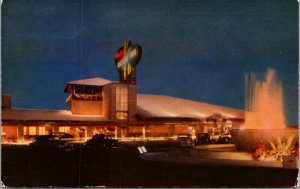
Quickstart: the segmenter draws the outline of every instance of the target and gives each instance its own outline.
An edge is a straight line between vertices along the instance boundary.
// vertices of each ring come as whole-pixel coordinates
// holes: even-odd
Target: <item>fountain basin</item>
[[[273,141],[280,137],[282,141],[283,140],[287,140],[290,136],[294,136],[292,143],[292,146],[295,146],[296,142],[298,142],[299,138],[298,133],[298,129],[291,128],[283,129],[247,129],[239,128],[237,129],[233,129],[232,128],[231,133],[235,146],[238,151],[252,152],[256,150],[258,148],[257,144],[260,142],[264,143],[267,149],[272,149],[271,146],[269,142],[273,140]]]

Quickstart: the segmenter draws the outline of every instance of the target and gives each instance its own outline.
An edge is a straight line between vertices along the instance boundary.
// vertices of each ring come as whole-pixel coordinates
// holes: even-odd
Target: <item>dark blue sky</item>
[[[296,0],[288,1],[214,1],[188,0],[182,1],[170,0],[122,1],[110,0],[106,1],[78,0],[4,0],[2,7],[2,93],[9,93],[12,97],[12,106],[20,108],[47,109],[66,109],[64,88],[67,81],[77,80],[82,78],[101,77],[113,80],[118,80],[118,73],[113,62],[113,54],[122,44],[125,39],[131,39],[133,43],[139,43],[143,49],[142,59],[138,67],[137,81],[139,93],[158,94],[183,98],[242,109],[244,108],[244,74],[249,73],[254,73],[262,79],[268,67],[276,69],[283,86],[286,106],[285,110],[288,124],[298,124],[298,4]]]

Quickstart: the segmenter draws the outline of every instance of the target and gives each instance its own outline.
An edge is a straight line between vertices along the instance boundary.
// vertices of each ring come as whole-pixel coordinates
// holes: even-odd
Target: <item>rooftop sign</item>
[[[131,41],[125,41],[123,46],[118,49],[114,55],[114,58],[115,64],[120,74],[120,81],[126,81],[130,80],[132,75],[135,74],[136,65],[139,63],[142,53],[142,50],[140,46],[136,44],[134,45],[131,44]]]

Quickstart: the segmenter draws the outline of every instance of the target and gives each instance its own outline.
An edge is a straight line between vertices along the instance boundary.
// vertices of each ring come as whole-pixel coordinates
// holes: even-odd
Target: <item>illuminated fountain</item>
[[[264,81],[257,80],[254,74],[247,75],[245,79],[246,83],[246,99],[245,97],[246,102],[245,123],[244,125],[237,129],[233,129],[231,133],[237,150],[246,151],[252,152],[257,149],[258,143],[265,144],[267,148],[271,149],[272,148],[270,143],[278,141],[287,141],[292,139],[292,144],[290,145],[295,145],[296,141],[298,141],[298,129],[291,129],[286,126],[285,121],[282,89],[281,84],[276,77],[276,73],[273,69],[268,69],[266,77]]]

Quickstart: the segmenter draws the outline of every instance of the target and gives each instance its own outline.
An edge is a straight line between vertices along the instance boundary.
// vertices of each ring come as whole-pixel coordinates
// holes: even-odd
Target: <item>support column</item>
[[[169,129],[168,133],[168,137],[174,137],[175,133],[175,125],[168,125],[168,131]]]
[[[57,126],[53,126],[54,133],[58,133],[59,131],[59,127]]]
[[[87,131],[87,127],[84,127],[84,130],[85,134],[84,132],[85,141],[87,141],[87,137],[88,133]]]
[[[22,126],[17,126],[17,141],[25,139],[24,138],[24,132],[23,131],[24,127]]]
[[[144,125],[142,128],[142,139],[145,140],[146,138],[146,127]]]
[[[196,125],[192,126],[192,133],[191,134],[193,139],[197,138],[196,137],[196,130],[195,126]]]
[[[118,138],[122,138],[123,136],[123,130],[122,132],[123,128],[120,124],[118,127],[117,125],[117,136]]]
[[[119,127],[115,126],[114,133],[114,138],[117,139],[118,139],[118,128]]]

